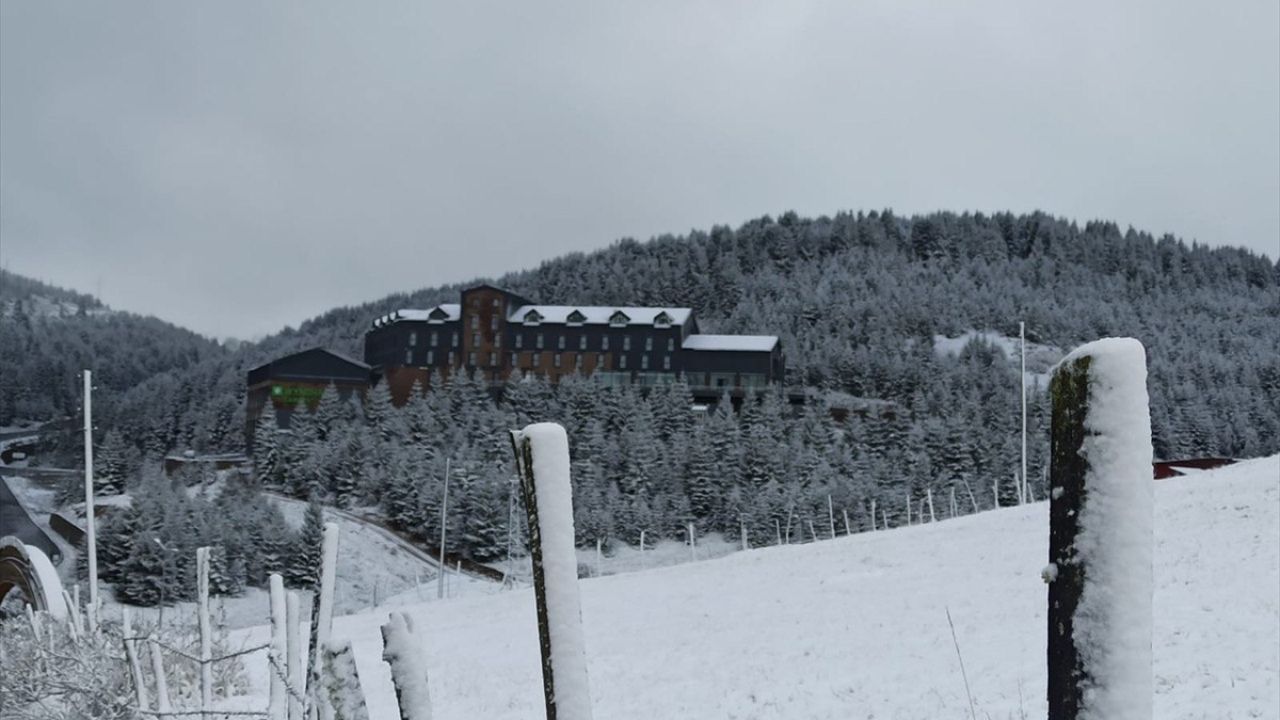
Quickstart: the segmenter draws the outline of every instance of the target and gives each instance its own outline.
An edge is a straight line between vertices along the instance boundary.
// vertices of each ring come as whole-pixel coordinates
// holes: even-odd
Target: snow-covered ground
[[[1045,716],[1045,588],[1039,575],[1047,560],[1047,503],[1037,503],[932,524],[865,534],[807,545],[767,548],[696,563],[581,581],[591,692],[598,718],[967,718],[968,701],[946,616],[950,612],[979,717],[999,720]],[[1155,716],[1164,719],[1276,718],[1280,702],[1280,463],[1279,456],[1158,482],[1155,495]],[[527,718],[540,716],[542,696],[532,591],[526,588],[488,596],[468,596],[407,607],[426,643],[432,696],[437,718]],[[353,640],[372,720],[395,720],[388,670],[381,660],[379,627],[388,617],[383,609],[336,619],[335,636]],[[260,706],[265,704],[265,660],[260,654],[249,660]],[[239,632],[235,642],[263,643],[268,631],[261,627]]]

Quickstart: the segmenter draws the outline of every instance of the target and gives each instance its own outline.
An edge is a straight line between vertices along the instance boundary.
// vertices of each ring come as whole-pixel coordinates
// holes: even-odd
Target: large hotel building
[[[783,382],[785,364],[777,336],[701,334],[690,308],[562,305],[539,305],[513,293],[486,284],[463,290],[459,303],[418,310],[406,309],[375,319],[365,335],[363,363],[320,349],[307,350],[249,370],[249,417],[254,419],[269,397],[285,423],[288,412],[299,400],[311,402],[332,382],[343,394],[382,381],[388,382],[394,403],[404,403],[415,383],[425,389],[460,370],[477,374],[498,388],[515,372],[544,376],[552,381],[571,374],[595,377],[609,383],[651,386],[683,376],[697,399],[714,399],[726,393],[737,398],[752,390]]]

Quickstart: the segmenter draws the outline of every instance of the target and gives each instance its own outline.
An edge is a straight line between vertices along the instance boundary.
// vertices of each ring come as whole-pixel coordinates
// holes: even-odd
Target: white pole
[[[836,528],[834,522],[834,518],[832,498],[829,493],[827,497],[828,503],[829,526],[831,539],[836,539]]]
[[[308,655],[307,649],[303,647],[304,640],[299,596],[298,592],[288,592],[285,598],[285,662],[288,716],[289,720],[303,720],[305,714],[304,710],[303,697],[307,690],[306,686],[308,674],[305,659]]]
[[[887,511],[882,509],[881,511],[882,525],[882,529],[889,529],[889,522],[887,516]]]
[[[781,546],[782,540],[781,528],[779,520],[775,517],[775,522],[776,544]]]
[[[96,633],[97,627],[98,593],[98,572],[97,568],[93,465],[92,410],[92,383],[90,370],[83,370],[84,416],[85,507],[86,519],[86,550],[88,566],[89,599],[88,618],[89,633]]]
[[[640,554],[643,555],[645,547],[645,540],[646,532],[643,528],[640,532],[639,545]]]
[[[1000,507],[998,491],[999,489],[998,476],[993,476],[993,500],[995,509]]]
[[[844,522],[844,526],[846,531],[846,536],[850,535],[852,534],[851,529],[848,513],[846,509],[842,509],[842,514]]]
[[[156,677],[157,705],[157,714],[162,718],[171,713],[172,709],[167,683],[163,659],[161,654],[162,649],[155,635],[149,637],[149,641],[153,670]]]
[[[876,499],[871,499],[870,513],[871,519],[872,531],[876,531]],[[883,527],[887,530],[887,523]]]
[[[1025,331],[1025,322],[1020,322],[1021,358],[1021,371],[1019,376],[1021,395],[1021,476],[1019,499],[1020,503],[1027,502],[1026,496],[1027,486],[1027,419]]]
[[[462,573],[461,560],[457,560],[455,574],[452,582],[455,591],[460,593],[461,587]]]
[[[441,512],[441,525],[439,555],[439,561],[440,573],[438,581],[438,599],[443,599],[445,595],[445,575],[447,571],[447,566],[445,560],[445,551],[447,534],[447,510],[450,475],[450,459],[447,457]]]
[[[602,561],[602,540],[598,538],[596,545],[596,564],[595,573],[597,577],[601,575]]]
[[[339,525],[330,521],[324,525],[322,549],[322,563],[320,583],[313,611],[313,625],[311,629],[312,645],[311,650],[312,658],[310,690],[318,689],[324,652],[329,640],[332,624]],[[314,719],[317,715],[317,708],[313,703],[310,714]]]
[[[909,492],[906,497],[906,513],[907,525],[910,526],[911,525],[912,511],[912,505]]]
[[[697,561],[696,550],[696,545],[694,525],[691,521],[688,525],[688,532],[691,561]]]
[[[741,545],[741,549],[745,551],[749,549],[749,545],[747,529],[746,530],[745,524],[740,524]]]
[[[138,654],[138,649],[133,634],[131,612],[129,606],[122,606],[122,629],[126,654],[130,668],[139,710],[144,712],[150,709],[148,693]]]
[[[936,517],[931,488],[927,488],[927,498],[930,522],[936,522]],[[922,522],[923,520],[923,512],[922,514]]]
[[[273,572],[269,577],[271,621],[271,647],[269,668],[270,676],[268,715],[271,720],[286,720],[288,700],[286,692],[286,683],[289,671],[287,656],[288,650],[288,639],[285,592],[282,577]]]
[[[197,574],[197,592],[199,623],[201,712],[207,717],[212,710],[213,701],[212,697],[213,687],[211,659],[211,633],[209,611],[209,547],[199,547],[196,552]]]
[[[955,489],[954,485],[950,487],[950,498],[949,502],[950,508],[950,517],[955,518],[958,514],[958,508],[956,500]]]
[[[816,529],[813,521],[810,517],[808,523],[811,533],[812,540],[816,543],[819,539],[816,533]]]

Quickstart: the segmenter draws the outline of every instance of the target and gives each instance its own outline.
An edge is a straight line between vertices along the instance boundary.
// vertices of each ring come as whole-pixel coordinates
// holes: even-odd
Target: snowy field
[[[968,718],[968,701],[945,613],[952,615],[979,718],[1002,720],[1044,716],[1045,587],[1039,575],[1047,560],[1047,503],[1037,503],[933,524],[867,534],[807,545],[763,549],[675,567],[583,580],[582,595],[592,694],[597,718]],[[1158,483],[1155,496],[1155,717],[1164,719],[1280,718],[1280,460],[1279,456]],[[541,686],[532,590],[523,590],[407,606],[426,636],[436,718],[530,718],[541,716]],[[352,639],[373,720],[395,720],[388,670],[380,660],[379,629],[385,610],[335,619],[335,635]],[[264,697],[265,659],[253,656],[249,670]],[[239,632],[237,642],[264,642],[268,631],[261,627]]]

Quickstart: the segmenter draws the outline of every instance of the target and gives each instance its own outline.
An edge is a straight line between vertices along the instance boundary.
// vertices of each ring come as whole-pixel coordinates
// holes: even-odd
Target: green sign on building
[[[292,405],[300,401],[310,402],[319,400],[323,393],[323,388],[318,387],[276,384],[272,386],[271,395],[275,402]]]

